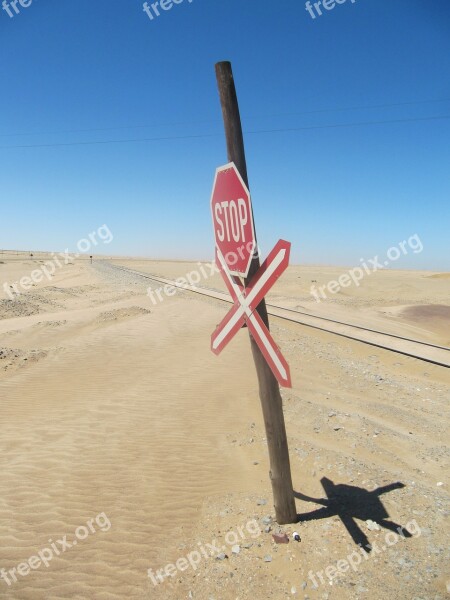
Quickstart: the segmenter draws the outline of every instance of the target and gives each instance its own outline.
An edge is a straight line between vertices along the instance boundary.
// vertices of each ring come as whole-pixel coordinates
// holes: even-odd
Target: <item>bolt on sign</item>
[[[247,285],[243,285],[240,279],[247,276],[256,247],[251,200],[250,194],[234,163],[230,163],[216,170],[211,201],[211,207],[216,247],[216,263],[234,302],[233,306],[212,335],[211,350],[218,355],[239,330],[246,325],[259,347],[264,357],[278,381],[283,387],[291,387],[290,368],[256,309],[268,291],[289,265],[290,243],[280,239],[275,247]]]

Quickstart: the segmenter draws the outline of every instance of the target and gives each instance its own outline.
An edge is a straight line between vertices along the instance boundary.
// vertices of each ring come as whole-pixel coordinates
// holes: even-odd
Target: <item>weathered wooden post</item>
[[[293,523],[297,521],[297,515],[294,496],[286,431],[279,384],[253,337],[249,331],[252,352],[256,368],[259,385],[259,392],[265,425],[270,463],[270,476],[273,492],[276,519],[279,524]],[[246,185],[249,189],[242,129],[236,91],[230,62],[218,62],[215,67],[222,111],[227,145],[228,160],[234,163]],[[257,249],[256,249],[245,282],[246,286],[260,266]],[[265,301],[263,298],[256,309],[267,328],[269,323]]]

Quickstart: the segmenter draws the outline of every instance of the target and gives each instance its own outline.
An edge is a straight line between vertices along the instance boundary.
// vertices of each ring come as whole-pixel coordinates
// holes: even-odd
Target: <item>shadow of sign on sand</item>
[[[310,512],[298,515],[299,522],[322,519],[337,516],[341,519],[349,534],[357,545],[362,545],[370,552],[371,546],[367,537],[355,521],[355,519],[366,521],[370,519],[374,521],[380,526],[397,533],[401,526],[389,520],[389,515],[381,501],[380,496],[391,491],[405,487],[403,483],[397,482],[369,491],[358,487],[345,484],[335,484],[330,479],[323,477],[321,481],[327,498],[313,498],[298,492],[294,492],[296,498],[304,501],[322,505],[323,507]],[[402,534],[406,537],[413,537],[406,529],[402,528]]]

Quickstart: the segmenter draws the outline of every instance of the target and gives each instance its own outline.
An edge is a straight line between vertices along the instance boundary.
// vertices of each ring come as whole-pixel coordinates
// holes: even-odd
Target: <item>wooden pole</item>
[[[294,497],[286,432],[280,389],[277,381],[253,337],[249,332],[252,352],[256,368],[259,385],[259,392],[265,425],[269,453],[270,467],[270,477],[272,486],[276,519],[279,524],[293,523],[298,520]],[[248,189],[249,187],[242,130],[237,96],[230,61],[216,63],[215,67],[222,111],[227,145],[228,161],[234,162]],[[244,284],[247,285],[260,266],[257,249]],[[264,298],[256,309],[268,328],[269,322]]]

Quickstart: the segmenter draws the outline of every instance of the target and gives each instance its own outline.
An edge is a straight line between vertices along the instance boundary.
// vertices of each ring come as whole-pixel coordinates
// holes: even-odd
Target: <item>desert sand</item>
[[[182,291],[155,303],[147,296],[147,287],[159,285],[114,268],[120,265],[169,278],[182,277],[200,266],[196,263],[136,259],[76,260],[12,300],[3,289],[3,282],[15,282],[41,265],[46,256],[0,256],[0,400],[1,404],[0,565],[9,574],[10,584],[0,578],[0,598],[7,600],[224,599],[337,598],[445,599],[450,579],[448,568],[449,465],[448,432],[450,370],[292,323],[272,319],[271,329],[291,368],[294,388],[282,391],[300,523],[279,528],[274,519],[264,430],[247,331],[242,330],[218,358],[210,352],[210,334],[229,308],[224,303]],[[378,272],[318,304],[309,293],[313,280],[320,286],[346,270],[335,267],[291,266],[269,296],[267,301],[444,346],[450,346],[450,274],[393,270]],[[23,576],[18,567],[62,537],[78,543]],[[330,579],[325,570],[359,551],[360,563]],[[219,547],[223,556],[201,556],[195,568],[182,558],[210,547]],[[220,275],[201,280],[200,285],[224,290]],[[148,575],[178,562],[161,583]],[[289,544],[274,544],[273,533],[287,532]],[[83,540],[75,532],[90,521],[92,528]],[[393,532],[409,524],[411,535],[404,538]],[[375,547],[366,558],[358,543]],[[291,539],[296,530],[302,541]]]

